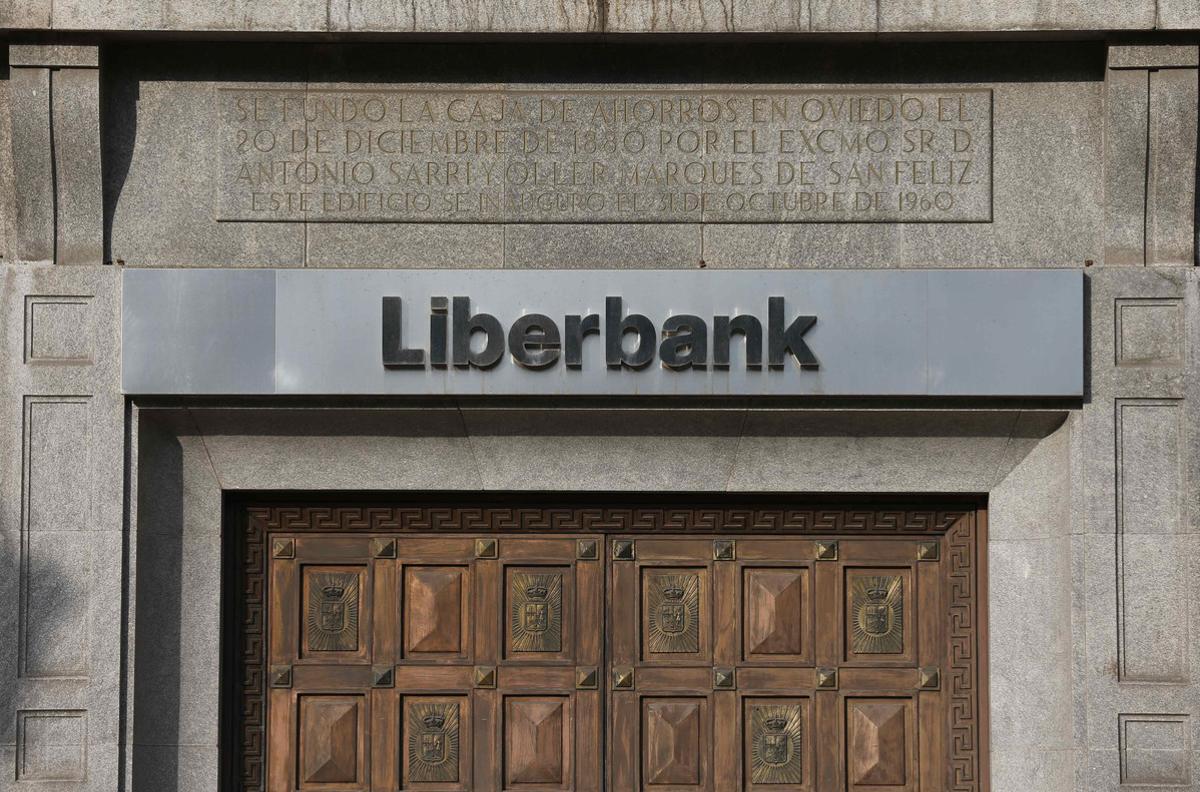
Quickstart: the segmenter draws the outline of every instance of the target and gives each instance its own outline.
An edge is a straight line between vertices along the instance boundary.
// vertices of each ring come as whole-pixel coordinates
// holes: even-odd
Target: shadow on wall
[[[187,662],[184,634],[185,608],[183,598],[183,462],[179,439],[148,422],[140,428],[138,511],[136,546],[136,620],[133,671],[133,792],[191,792],[192,787],[180,765],[181,743],[195,745],[201,741],[179,731],[185,695],[195,697],[199,691],[181,691],[182,669]],[[215,706],[215,702],[190,702],[204,706]]]

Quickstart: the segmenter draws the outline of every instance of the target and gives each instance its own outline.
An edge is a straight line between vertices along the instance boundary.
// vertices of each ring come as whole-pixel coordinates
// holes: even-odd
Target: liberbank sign
[[[128,394],[325,395],[547,395],[1081,397],[1083,390],[1083,274],[1073,270],[653,270],[138,270],[123,273],[123,388]]]

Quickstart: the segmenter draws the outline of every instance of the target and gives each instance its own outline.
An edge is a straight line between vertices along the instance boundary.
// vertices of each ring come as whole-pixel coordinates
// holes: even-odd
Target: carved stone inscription
[[[448,222],[956,222],[992,220],[992,102],[990,89],[860,88],[784,89],[767,87],[734,91],[687,89],[570,90],[408,89],[218,89],[218,220]]]

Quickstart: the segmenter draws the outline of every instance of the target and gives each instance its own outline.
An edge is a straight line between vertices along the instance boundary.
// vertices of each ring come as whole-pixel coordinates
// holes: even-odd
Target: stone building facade
[[[0,790],[195,792],[252,789],[755,789],[1041,792],[1200,789],[1200,405],[1196,174],[1200,6],[1193,0],[634,0],[338,2],[319,0],[8,0],[0,8],[0,602]],[[664,360],[642,370],[594,362],[598,384],[573,389],[569,366],[517,371],[513,362],[404,372],[379,361],[378,324],[369,324],[370,366],[328,340],[354,337],[358,288],[372,300],[412,288],[405,328],[425,328],[426,297],[471,295],[473,311],[571,310],[604,312],[606,294],[676,313],[760,286],[795,306],[800,292],[826,294],[775,369],[680,387]],[[525,632],[498,639],[479,625],[472,646],[431,655],[466,675],[418,685],[410,662],[443,628],[405,610],[397,638],[382,625],[392,589],[443,607],[447,568],[472,576],[463,609],[510,606]],[[798,608],[738,654],[683,605],[693,578],[718,587],[733,563],[772,592],[770,614]],[[690,618],[711,645],[701,668],[653,688],[664,659],[612,663],[641,607],[647,652],[687,652]],[[571,572],[573,596],[528,570],[493,604],[484,589],[511,557]],[[399,641],[395,663],[363,660],[367,683],[343,682],[368,640],[336,643],[361,613],[376,619],[370,653]],[[623,612],[623,562],[685,570]],[[891,364],[939,348],[969,375],[946,384],[925,358],[916,385],[883,377]],[[444,547],[476,540],[428,567],[403,566],[415,536],[445,529]],[[908,287],[941,329],[881,353],[909,316]],[[715,537],[712,556],[653,556],[676,533]],[[292,605],[280,604],[293,563],[326,569]],[[854,583],[854,553],[905,547],[880,563],[890,571]],[[299,648],[273,609],[311,607]],[[628,723],[639,745],[622,744],[623,689],[642,697]],[[725,624],[734,636],[760,629],[749,604]],[[1055,270],[1077,299],[1043,307]],[[1058,306],[1066,325],[1015,336]],[[541,650],[559,659],[524,669],[519,658]],[[318,649],[341,658],[317,680]],[[893,653],[871,677],[864,656]],[[801,368],[804,335],[820,365]]]

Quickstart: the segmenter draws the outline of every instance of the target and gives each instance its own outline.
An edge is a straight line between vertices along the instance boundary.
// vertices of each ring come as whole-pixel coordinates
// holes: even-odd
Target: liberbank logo
[[[768,296],[766,326],[755,314],[713,315],[710,323],[696,314],[673,314],[662,320],[660,332],[651,318],[639,313],[626,313],[621,296],[605,296],[605,314],[565,314],[561,324],[544,313],[524,313],[506,328],[496,316],[484,312],[473,313],[469,296],[430,297],[428,347],[406,347],[403,336],[403,299],[399,296],[382,296],[382,365],[388,369],[463,368],[490,369],[502,363],[506,351],[514,364],[530,370],[550,369],[562,363],[573,370],[600,365],[601,341],[604,365],[611,369],[644,369],[657,358],[664,370],[730,368],[731,346],[738,335],[745,344],[744,362],[747,370],[762,370],[765,356],[767,368],[780,369],[790,360],[804,369],[818,369],[819,362],[803,338],[818,320],[812,315],[788,316],[783,296]],[[600,337],[590,344],[585,343],[591,335]]]

